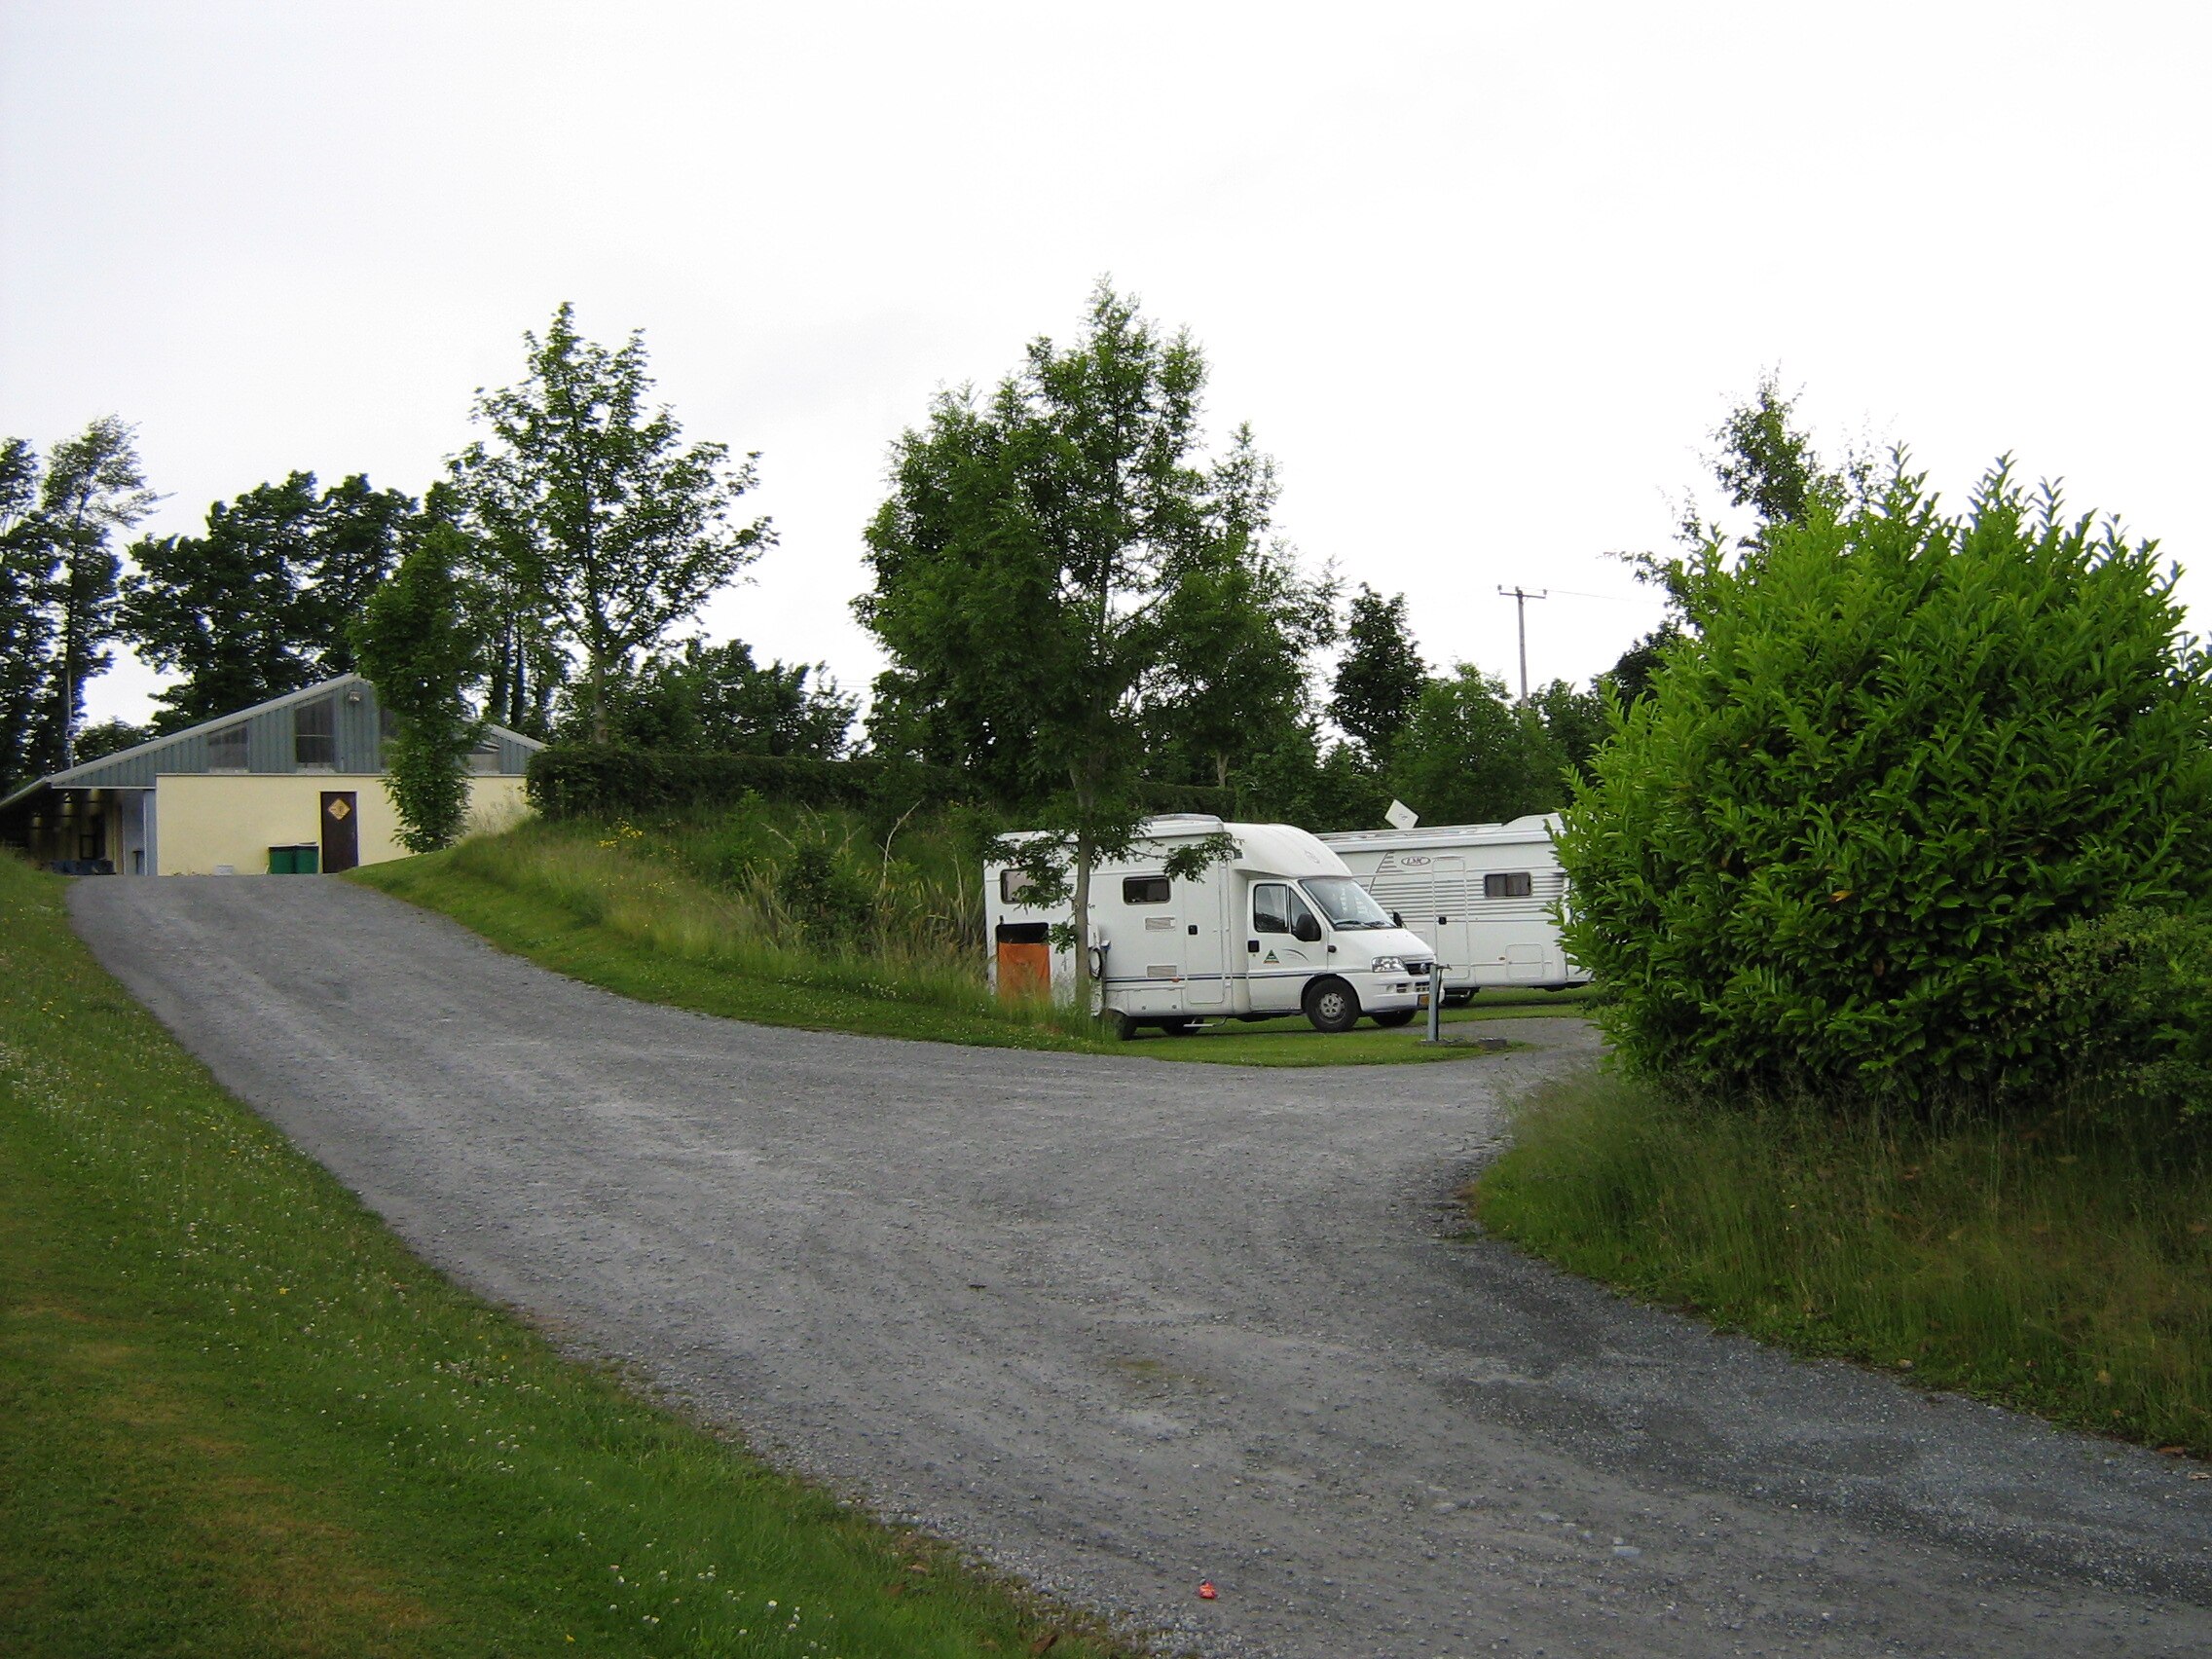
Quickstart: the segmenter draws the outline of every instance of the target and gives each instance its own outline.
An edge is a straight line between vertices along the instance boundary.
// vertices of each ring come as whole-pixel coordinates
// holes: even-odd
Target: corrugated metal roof
[[[380,705],[373,684],[361,675],[345,675],[36,780],[0,800],[1,810],[43,789],[150,788],[159,775],[210,772],[209,740],[217,735],[245,727],[244,772],[264,774],[323,770],[363,776],[383,772]],[[331,757],[327,765],[303,766],[298,759],[298,738],[293,711],[326,697],[333,702]],[[486,740],[498,748],[500,773],[520,773],[542,743],[496,725],[486,727]]]

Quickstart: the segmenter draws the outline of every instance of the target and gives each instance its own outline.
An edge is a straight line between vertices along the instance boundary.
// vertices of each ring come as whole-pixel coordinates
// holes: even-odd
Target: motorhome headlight
[[[1400,974],[1406,971],[1404,961],[1400,956],[1377,956],[1370,963],[1370,971],[1382,974]]]

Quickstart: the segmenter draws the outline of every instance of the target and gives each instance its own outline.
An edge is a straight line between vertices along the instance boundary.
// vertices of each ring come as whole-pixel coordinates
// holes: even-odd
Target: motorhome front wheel
[[[1304,1001],[1306,1014],[1316,1030],[1328,1034],[1337,1034],[1350,1030],[1360,1016],[1361,1009],[1356,993],[1349,984],[1340,978],[1330,977],[1314,981],[1307,990]]]

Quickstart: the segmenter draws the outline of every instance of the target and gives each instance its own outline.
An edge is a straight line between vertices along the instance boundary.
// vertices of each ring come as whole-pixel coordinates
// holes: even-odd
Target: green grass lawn
[[[816,976],[784,953],[719,947],[714,934],[660,926],[658,909],[705,905],[712,900],[673,872],[653,874],[651,887],[633,901],[643,920],[632,924],[563,887],[539,884],[525,862],[464,848],[361,868],[350,878],[445,913],[495,944],[557,972],[631,997],[760,1023],[979,1045],[1141,1055],[1159,1059],[1272,1066],[1412,1063],[1479,1057],[1485,1051],[1470,1044],[1428,1046],[1422,1023],[1387,1031],[1364,1022],[1352,1032],[1325,1037],[1298,1015],[1259,1022],[1227,1021],[1173,1039],[1149,1030],[1128,1044],[1109,1041],[1061,1019],[1046,1021],[994,1008],[984,994],[925,977],[828,964]],[[1527,1014],[1574,1012],[1585,992],[1485,991],[1471,1009],[1447,1011],[1456,1037],[1471,1025]]]
[[[1106,1639],[955,1563],[945,1549],[874,1524],[552,1349],[526,1326],[441,1280],[290,1143],[232,1098],[92,961],[66,925],[60,881],[0,857],[0,1654],[92,1659],[131,1655],[679,1655],[803,1658],[1016,1655],[1119,1652]]]
[[[1844,1119],[1804,1109],[1726,1110],[1665,1098],[1606,1072],[1555,1085],[1520,1109],[1512,1146],[1469,1190],[1473,1212],[1487,1228],[1570,1270],[1804,1353],[1848,1357],[2088,1429],[2212,1456],[2212,1172],[2202,1148],[2148,1148],[2057,1121],[2002,1127]]]

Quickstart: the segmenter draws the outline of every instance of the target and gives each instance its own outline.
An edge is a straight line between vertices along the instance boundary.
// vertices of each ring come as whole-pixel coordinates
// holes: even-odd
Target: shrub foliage
[[[1568,813],[1559,848],[1572,885],[1568,948],[1611,988],[1612,1036],[1642,1073],[1726,1092],[1803,1089],[1866,1098],[1993,1100],[2009,1088],[2035,1088],[2066,1075],[2069,1029],[2035,993],[2034,943],[2059,928],[2129,905],[2173,907],[2206,892],[2212,844],[2200,831],[2212,787],[2207,669],[2150,542],[2128,543],[2113,524],[2065,518],[2055,492],[2025,493],[2003,462],[1982,480],[1964,518],[1948,516],[1901,467],[1876,504],[1840,517],[1821,507],[1730,561],[1716,542],[1673,571],[1690,628],[1666,650],[1650,695],[1613,716],[1617,730]]]
[[[2067,1104],[2085,1117],[2143,1124],[2156,1129],[2212,1123],[2212,917],[2129,908],[2076,923],[2042,940],[2028,955],[2032,972],[2029,1008],[2040,1028],[2065,1041],[2072,1094]]]
[[[894,815],[908,808],[970,801],[986,792],[962,771],[898,757],[815,758],[807,756],[637,749],[611,745],[552,746],[533,756],[525,789],[534,807],[548,818],[611,820],[629,817],[655,818],[738,805],[748,794],[820,808],[890,809]],[[1194,811],[1235,816],[1236,796],[1230,791],[1149,783],[1140,786],[1144,803],[1152,812]]]

